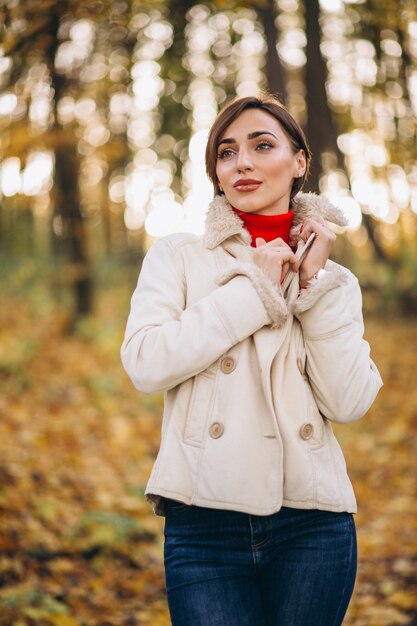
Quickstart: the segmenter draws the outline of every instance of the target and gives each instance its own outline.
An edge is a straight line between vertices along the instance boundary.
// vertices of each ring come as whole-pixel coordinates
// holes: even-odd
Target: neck
[[[277,238],[283,239],[285,243],[289,244],[289,236],[293,218],[293,211],[287,211],[286,213],[275,215],[262,215],[255,213],[246,213],[233,208],[235,212],[243,222],[244,226],[248,231],[252,238],[251,246],[256,247],[256,237],[262,237],[267,242]]]

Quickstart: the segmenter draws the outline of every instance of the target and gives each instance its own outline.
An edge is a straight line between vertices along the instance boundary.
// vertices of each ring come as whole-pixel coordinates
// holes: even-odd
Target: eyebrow
[[[277,137],[272,133],[268,131],[257,131],[250,133],[247,135],[247,139],[251,140],[256,138],[261,135],[270,135],[277,139]],[[223,143],[229,144],[233,144],[237,141],[233,138],[225,138],[220,141],[218,145],[220,146]]]

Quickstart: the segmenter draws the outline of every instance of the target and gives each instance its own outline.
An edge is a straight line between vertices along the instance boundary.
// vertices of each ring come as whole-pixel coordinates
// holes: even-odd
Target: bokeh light
[[[204,151],[209,129],[226,97],[258,94],[265,84],[266,39],[257,8],[244,5],[217,11],[207,4],[192,4],[185,17],[182,68],[187,81],[182,84],[165,64],[165,55],[178,35],[162,7],[136,9],[125,23],[111,25],[108,41],[104,46],[100,24],[94,19],[72,17],[69,12],[60,23],[55,61],[56,74],[68,82],[55,105],[49,66],[42,57],[35,52],[22,80],[0,92],[0,127],[4,130],[28,119],[27,133],[40,143],[30,147],[19,130],[19,160],[9,147],[1,164],[0,192],[7,198],[17,195],[43,199],[38,206],[48,206],[54,167],[51,145],[41,143],[44,136],[56,123],[75,138],[74,147],[81,164],[80,181],[85,213],[91,216],[100,204],[93,196],[103,182],[112,211],[124,214],[126,228],[134,230],[145,228],[154,238],[171,228],[201,233],[213,189],[205,174]],[[333,113],[342,130],[336,141],[343,156],[347,177],[336,166],[336,161],[323,156],[324,169],[320,182],[320,191],[345,210],[351,230],[361,231],[361,211],[392,225],[409,209],[416,211],[415,159],[402,148],[414,142],[417,111],[417,20],[408,18],[401,37],[394,27],[380,29],[379,37],[367,38],[360,21],[360,7],[366,0],[320,0],[321,51],[327,70],[326,92]],[[277,0],[277,52],[286,72],[289,109],[304,123],[307,117],[304,75],[307,39],[304,14],[299,0]],[[189,137],[165,126],[164,109],[169,99],[183,107]],[[0,86],[13,68],[13,61],[0,47]],[[403,67],[405,54],[411,62]],[[82,89],[73,89],[77,79]],[[111,158],[117,163],[112,171]],[[130,36],[130,48],[124,44]]]

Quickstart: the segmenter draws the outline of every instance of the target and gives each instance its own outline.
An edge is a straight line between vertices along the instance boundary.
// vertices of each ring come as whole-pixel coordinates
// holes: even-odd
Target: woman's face
[[[227,128],[220,138],[217,153],[216,175],[227,199],[233,207],[245,212],[267,215],[281,214],[288,212],[293,179],[303,174],[306,166],[306,159],[302,150],[294,154],[290,141],[278,121],[271,115],[262,109],[245,109]]]

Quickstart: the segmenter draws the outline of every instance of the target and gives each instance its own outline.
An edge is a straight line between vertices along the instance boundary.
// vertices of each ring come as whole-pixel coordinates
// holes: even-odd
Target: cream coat
[[[382,383],[363,335],[360,288],[354,274],[329,260],[325,276],[299,295],[297,273],[283,294],[253,262],[249,235],[225,199],[217,196],[210,206],[203,238],[188,234],[177,234],[158,240],[146,255],[133,298],[121,353],[124,367],[138,390],[145,393],[165,392],[161,447],[145,492],[157,513],[163,514],[163,496],[204,507],[227,509],[262,515],[272,514],[284,506],[299,508],[356,512],[356,501],[340,448],[333,434],[330,421],[345,423],[361,418],[371,405]],[[344,224],[344,217],[324,199],[311,194],[298,194],[294,202],[293,243],[299,238],[299,226],[308,214],[318,214],[337,224]]]

